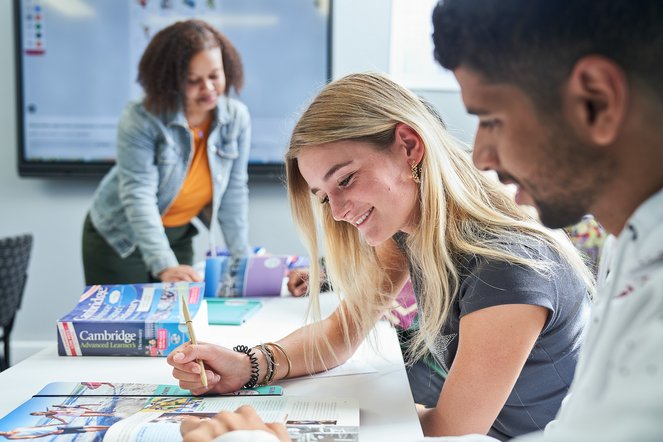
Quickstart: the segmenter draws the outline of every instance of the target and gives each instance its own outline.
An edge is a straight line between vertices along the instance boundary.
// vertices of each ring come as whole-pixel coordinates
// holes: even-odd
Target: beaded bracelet
[[[271,346],[272,346],[279,350],[284,356],[287,362],[287,368],[286,373],[283,378],[287,378],[290,373],[292,365],[291,359],[289,357],[284,348],[280,345],[276,343],[270,342],[264,344],[268,349],[270,345]]]
[[[275,360],[274,355],[271,349],[262,344],[256,347],[258,349],[262,352],[265,357],[267,368],[265,377],[262,383],[256,384],[259,386],[263,386],[271,384],[272,380],[273,380],[276,373],[276,364]]]
[[[251,375],[249,380],[244,386],[244,388],[252,388],[256,386],[259,376],[259,366],[258,361],[252,349],[244,345],[238,345],[232,348],[234,351],[246,354],[249,357],[251,366]]]
[[[256,384],[258,386],[267,385],[266,382],[270,374],[269,356],[268,356],[267,352],[263,346],[260,345],[255,347],[254,348],[259,350],[263,355],[265,357],[266,363],[266,369],[267,371],[265,375],[265,378],[262,383]]]
[[[272,349],[267,346],[263,344],[260,345],[265,348],[268,353],[270,354],[272,365],[273,372],[269,378],[269,380],[268,384],[277,379],[277,372],[279,365],[276,360],[276,358]]]

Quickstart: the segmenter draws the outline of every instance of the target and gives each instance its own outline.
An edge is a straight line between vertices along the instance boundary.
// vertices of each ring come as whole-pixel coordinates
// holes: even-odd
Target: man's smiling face
[[[591,209],[591,202],[596,190],[583,173],[582,165],[591,160],[592,151],[577,138],[571,126],[561,117],[552,117],[542,121],[531,100],[517,87],[502,83],[498,84],[486,82],[481,75],[467,68],[460,67],[453,71],[461,87],[463,100],[468,112],[479,117],[473,153],[474,164],[481,170],[495,170],[502,182],[517,185],[516,201],[520,204],[532,204],[537,208],[542,222],[549,227],[556,228],[567,226],[576,222]]]

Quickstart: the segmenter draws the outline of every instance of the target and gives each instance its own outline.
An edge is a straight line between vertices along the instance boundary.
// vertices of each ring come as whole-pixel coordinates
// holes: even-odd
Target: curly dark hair
[[[183,107],[185,100],[185,87],[190,61],[200,51],[217,47],[221,50],[226,82],[225,94],[233,88],[238,94],[243,87],[244,79],[243,67],[239,53],[228,39],[211,25],[201,20],[192,19],[175,23],[159,31],[151,40],[141,58],[138,69],[138,81],[145,91],[144,105],[147,110],[158,115],[175,112]]]
[[[655,0],[444,0],[439,2],[433,14],[435,57],[443,67],[453,70],[462,65],[480,74],[486,81],[515,85],[528,94],[542,112],[553,112],[560,107],[560,89],[576,62],[585,55],[596,54],[609,58],[621,66],[631,83],[651,91],[663,100],[663,82],[660,77],[663,70],[663,2]]]

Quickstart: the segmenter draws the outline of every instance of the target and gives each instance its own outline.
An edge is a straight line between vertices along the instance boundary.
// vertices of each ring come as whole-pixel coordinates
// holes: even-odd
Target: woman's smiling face
[[[213,110],[217,105],[218,97],[223,96],[226,86],[226,82],[221,50],[219,47],[213,47],[201,51],[194,55],[189,64],[189,69],[185,89],[187,118],[192,117],[196,118]]]
[[[386,149],[379,149],[371,143],[358,141],[341,141],[304,148],[297,158],[299,170],[314,195],[319,199],[321,204],[328,204],[334,219],[350,223],[359,230],[369,245],[375,246],[390,238],[399,231],[412,232],[419,218],[419,206],[418,189],[412,178],[411,166],[408,162],[407,150],[397,135],[393,144]]]

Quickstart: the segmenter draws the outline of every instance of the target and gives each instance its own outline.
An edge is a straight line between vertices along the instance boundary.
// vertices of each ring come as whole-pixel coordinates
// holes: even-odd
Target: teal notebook
[[[262,307],[262,301],[256,300],[229,298],[206,298],[208,310],[208,323],[211,325],[240,325]]]

